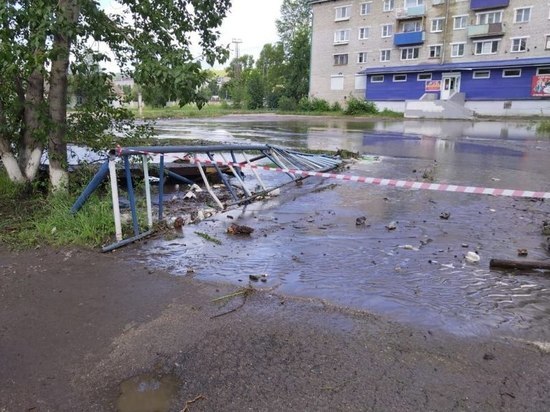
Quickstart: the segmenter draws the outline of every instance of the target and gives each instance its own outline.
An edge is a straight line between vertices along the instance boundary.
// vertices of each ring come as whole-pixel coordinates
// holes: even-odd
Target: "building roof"
[[[467,62],[436,64],[427,64],[400,66],[376,67],[371,67],[361,71],[360,73],[369,75],[374,74],[422,72],[447,71],[466,71],[478,69],[501,68],[508,68],[530,66],[550,65],[550,57],[542,57],[540,58],[505,60]]]

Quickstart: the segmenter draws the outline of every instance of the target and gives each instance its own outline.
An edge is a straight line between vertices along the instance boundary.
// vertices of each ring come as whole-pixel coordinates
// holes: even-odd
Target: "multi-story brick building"
[[[436,102],[446,101],[463,106],[480,114],[550,114],[550,0],[312,0],[313,24],[310,95],[332,101],[343,101],[350,95],[374,101],[379,107],[402,111],[413,110],[424,102],[434,108]]]

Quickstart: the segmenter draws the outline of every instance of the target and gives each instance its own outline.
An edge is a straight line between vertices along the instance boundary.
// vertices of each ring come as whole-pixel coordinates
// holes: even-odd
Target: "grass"
[[[340,111],[304,111],[298,110],[290,111],[265,109],[257,110],[236,109],[220,103],[208,103],[200,110],[194,105],[187,105],[183,107],[173,106],[160,108],[144,107],[140,115],[138,109],[130,109],[137,118],[148,120],[167,118],[200,118],[219,117],[232,114],[270,113],[288,115],[326,116],[337,117],[341,116],[345,117],[349,116]],[[374,114],[358,114],[358,116],[371,117],[402,118],[404,114],[387,110],[384,110]]]
[[[85,247],[96,247],[106,242],[112,237],[114,230],[111,202],[109,196],[92,195],[81,210],[75,215],[70,214],[70,209],[77,195],[45,195],[43,190],[39,186],[18,185],[11,182],[2,170],[0,176],[0,242],[19,249],[43,245],[63,246],[70,245]]]
[[[550,120],[542,120],[537,126],[537,133],[546,135],[550,135]]]

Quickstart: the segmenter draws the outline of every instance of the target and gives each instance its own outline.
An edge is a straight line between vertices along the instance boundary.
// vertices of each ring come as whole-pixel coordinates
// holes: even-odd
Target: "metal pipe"
[[[226,187],[230,193],[231,197],[235,200],[239,199],[238,198],[238,197],[229,183],[226,176],[225,175],[221,170],[214,158],[214,156],[209,152],[205,153],[213,163],[214,166],[222,182]]]
[[[158,201],[159,209],[159,221],[163,221],[163,211],[164,189],[164,155],[161,155],[159,163],[159,189],[158,187],[159,197]]]
[[[191,185],[195,184],[195,182],[185,177],[175,173],[166,168],[164,170],[164,174],[174,179],[184,183],[187,184]]]
[[[251,169],[253,173],[258,181],[260,185],[264,191],[268,189],[254,167],[251,167]],[[252,166],[251,162],[244,151],[242,151],[242,154],[245,160],[246,164],[249,164],[247,165]],[[260,157],[260,159],[263,158],[265,158],[265,154],[264,156]]]
[[[101,166],[92,179],[78,198],[73,205],[71,209],[71,214],[76,214],[81,208],[94,191],[96,190],[106,177],[109,173],[109,159],[107,159]]]
[[[244,182],[241,178],[239,173],[237,173],[234,167],[228,162],[222,152],[220,155],[225,163],[229,165],[228,166],[235,177],[240,183],[242,186],[242,188],[248,198],[249,196],[250,198],[251,194],[246,187]]]
[[[152,210],[151,194],[150,187],[149,175],[148,160],[147,155],[142,156],[145,187],[146,204],[147,210],[147,214],[148,228],[151,229],[153,225]]]
[[[200,162],[195,153],[195,163],[196,163],[206,188],[208,192],[221,209],[223,211],[224,207],[220,200],[217,197],[211,188],[205,173]]]
[[[115,158],[113,157],[109,159],[109,167],[111,187],[111,191],[113,210],[114,219],[115,227],[115,237],[117,241],[122,241],[122,229],[120,211],[120,206],[119,202],[118,189]]]
[[[197,153],[214,152],[236,150],[249,150],[262,151],[270,148],[270,145],[243,145],[229,144],[227,145],[193,146],[145,146],[133,147],[114,149],[110,151],[110,154],[120,156],[142,154],[156,154],[179,153]]]
[[[126,175],[127,190],[130,206],[131,211],[134,234],[136,237],[140,231],[138,222],[136,204],[133,187],[131,171],[130,167],[129,156],[124,156],[125,173]]]
[[[122,240],[121,238],[121,240],[110,245],[106,246],[102,248],[102,252],[108,252],[129,244],[146,237],[152,234],[154,232],[150,230],[133,237]]]

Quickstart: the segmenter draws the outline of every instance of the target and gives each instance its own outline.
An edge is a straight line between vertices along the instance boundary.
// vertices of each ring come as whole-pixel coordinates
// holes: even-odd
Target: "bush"
[[[349,97],[347,101],[347,106],[343,114],[349,115],[372,114],[378,113],[377,106],[373,103],[362,99],[358,99],[354,97]]]
[[[297,106],[297,105],[296,101],[292,98],[287,97],[285,96],[281,96],[283,97],[279,98],[278,105],[278,109],[282,111],[295,111]]]
[[[342,112],[342,108],[339,102],[334,102],[331,107],[330,110],[334,112]]]
[[[550,135],[550,120],[542,120],[537,126],[537,133],[548,135]]]
[[[317,98],[309,99],[305,97],[300,100],[298,104],[298,108],[300,111],[313,112],[326,112],[330,111],[330,107],[329,103],[325,100]]]

